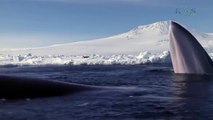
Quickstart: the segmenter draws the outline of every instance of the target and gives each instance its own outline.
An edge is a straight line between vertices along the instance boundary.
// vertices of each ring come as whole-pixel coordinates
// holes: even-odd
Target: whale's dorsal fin
[[[175,73],[195,74],[209,74],[213,73],[213,63],[211,59],[207,53],[194,36],[187,30],[183,27],[177,23],[172,21],[169,35],[170,39],[169,41],[170,43],[170,51],[173,68]]]

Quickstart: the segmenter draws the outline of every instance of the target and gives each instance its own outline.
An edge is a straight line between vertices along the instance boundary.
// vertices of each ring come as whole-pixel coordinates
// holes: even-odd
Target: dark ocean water
[[[147,120],[157,119],[164,120],[180,120],[184,119],[189,120],[201,120],[213,119],[213,76],[183,75],[174,75],[170,64],[148,64],[146,65],[97,65],[89,66],[85,65],[77,66],[21,66],[23,67],[15,66],[0,66],[0,74],[33,77],[56,80],[91,85],[107,87],[106,89],[82,92],[71,95],[57,97],[17,100],[10,101],[3,99],[0,102],[0,120]]]

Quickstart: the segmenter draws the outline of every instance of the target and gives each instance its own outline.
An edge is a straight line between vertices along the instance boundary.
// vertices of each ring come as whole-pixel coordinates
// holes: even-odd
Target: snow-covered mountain
[[[144,51],[157,52],[161,52],[167,50],[168,50],[168,34],[170,21],[163,21],[161,22],[157,22],[149,25],[139,26],[125,33],[106,38],[98,39],[94,40],[75,42],[73,43],[54,45],[51,46],[40,48],[17,49],[0,51],[0,54],[5,54],[16,55],[20,54],[22,55],[26,54],[31,53],[34,55],[75,55],[96,54],[106,55],[119,54],[139,54],[139,53]]]
[[[153,61],[166,58],[166,55],[168,55],[168,52],[164,52],[169,50],[168,40],[168,36],[170,24],[170,21],[161,21],[152,24],[139,26],[125,33],[124,33],[110,37],[100,39],[84,41],[70,43],[64,44],[52,45],[52,46],[36,48],[18,49],[4,50],[0,50],[0,54],[3,56],[9,55],[14,57],[20,55],[15,61],[22,61],[26,58],[35,56],[73,56],[92,55],[93,58],[104,59],[103,56],[112,56],[110,57],[104,57],[108,60],[112,60],[117,59],[115,55],[119,56],[120,55],[119,59],[125,63],[125,55],[127,56],[132,55],[136,57],[129,57],[133,59],[132,61],[136,63],[141,63],[146,58],[146,60]],[[210,54],[213,53],[213,34],[209,33],[202,33],[192,29],[187,28],[199,41]],[[71,61],[77,62],[72,58],[67,58],[61,63],[66,63]],[[60,58],[56,63],[61,62],[61,57]],[[97,53],[99,57],[93,55]],[[52,63],[51,60],[48,59],[48,62]],[[88,62],[88,58],[87,60],[84,62]],[[101,59],[99,62],[103,62]],[[113,54],[115,57],[112,58]],[[25,55],[29,55],[28,57]],[[165,56],[162,58],[160,57]],[[157,54],[157,59],[156,57]],[[0,63],[1,65],[1,60]]]

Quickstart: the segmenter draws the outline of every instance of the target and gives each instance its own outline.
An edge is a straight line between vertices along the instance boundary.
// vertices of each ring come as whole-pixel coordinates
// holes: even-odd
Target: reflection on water
[[[180,109],[179,114],[181,114],[181,116],[184,116],[189,119],[189,118],[194,119],[212,119],[213,117],[213,76],[211,75],[193,75],[173,74],[173,76],[174,84],[179,85],[179,90],[177,90],[176,97],[182,98],[183,99],[178,99],[177,104],[181,104],[181,108],[178,109]]]

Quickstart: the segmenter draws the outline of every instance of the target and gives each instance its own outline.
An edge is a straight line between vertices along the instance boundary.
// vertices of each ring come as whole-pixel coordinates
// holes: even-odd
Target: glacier
[[[19,66],[26,65],[110,65],[119,64],[124,65],[137,64],[156,63],[167,63],[171,62],[168,51],[164,51],[163,53],[159,54],[152,54],[146,51],[144,52],[143,52],[138,55],[113,55],[105,56],[96,54],[80,56],[76,55],[76,56],[53,55],[41,56],[32,55],[30,54],[22,56],[23,55],[13,56],[8,55],[6,56],[0,56],[0,65],[21,65]]]
[[[53,45],[45,47],[32,48],[10,49],[0,49],[0,65],[85,65],[95,65],[99,64],[103,65],[120,64],[135,64],[158,63],[167,63],[171,62],[169,52],[169,37],[168,37],[170,25],[170,21],[162,21],[154,23],[147,25],[143,25],[136,27],[125,33],[120,34],[105,38],[70,43]],[[203,33],[186,27],[198,40],[213,59],[213,33]]]

